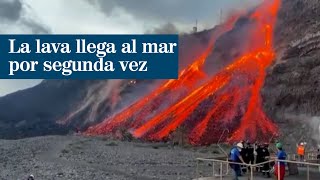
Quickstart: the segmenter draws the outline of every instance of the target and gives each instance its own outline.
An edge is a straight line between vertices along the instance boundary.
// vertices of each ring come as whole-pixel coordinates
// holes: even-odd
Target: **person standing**
[[[285,162],[277,161],[274,167],[274,173],[276,180],[284,180],[285,172]],[[283,147],[281,143],[279,142],[276,144],[277,152],[276,156],[277,160],[286,160],[287,156],[286,152],[283,149]]]
[[[262,151],[263,149],[260,143],[257,143],[256,154],[256,164],[259,164],[263,162],[263,151]],[[256,169],[257,172],[261,172],[261,166],[257,166]]]
[[[316,157],[318,165],[320,162],[320,149],[318,149],[317,152],[317,157]],[[318,168],[318,169],[320,173],[320,165]]]
[[[262,156],[263,162],[266,162],[270,160],[269,144],[267,143],[265,143],[262,149],[262,154],[263,154]],[[270,175],[270,163],[265,163],[264,165],[263,163],[262,171],[263,175],[267,175],[268,178],[272,177]]]
[[[230,156],[230,163],[231,161],[230,165],[234,172],[234,180],[238,180],[241,175],[241,165],[237,164],[232,164],[235,163],[241,163],[245,164],[245,163],[240,153],[242,150],[244,148],[242,143],[238,143],[236,146],[231,149]]]
[[[248,158],[247,162],[248,160],[247,164],[254,164],[254,152],[255,150],[253,146],[250,142],[247,142],[247,160]]]
[[[243,148],[241,150],[240,154],[243,159],[245,163],[248,163],[248,148],[247,143],[243,142],[240,142],[243,144]],[[247,168],[242,165],[241,168],[242,172],[245,174],[247,172]]]
[[[302,141],[298,146],[297,144],[297,152],[299,159],[300,162],[304,162],[305,156],[305,145]]]

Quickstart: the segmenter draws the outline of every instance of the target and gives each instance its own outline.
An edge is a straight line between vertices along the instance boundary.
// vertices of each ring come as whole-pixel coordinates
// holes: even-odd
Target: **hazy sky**
[[[177,30],[185,32],[190,32],[195,23],[198,18],[198,24],[200,29],[209,28],[218,23],[220,9],[223,9],[224,16],[229,12],[236,8],[244,8],[250,5],[257,3],[262,0],[159,0],[0,0],[0,33],[5,34],[20,33],[25,34],[34,33],[83,34],[121,34],[170,31],[174,32]],[[32,86],[40,82],[40,80],[0,80],[0,96],[21,89]],[[168,27],[168,23],[174,24]]]

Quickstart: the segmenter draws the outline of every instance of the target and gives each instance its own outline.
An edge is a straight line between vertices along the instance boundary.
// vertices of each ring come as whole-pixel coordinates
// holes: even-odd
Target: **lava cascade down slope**
[[[220,30],[214,31],[209,45],[200,57],[196,58],[194,62],[180,72],[178,80],[169,80],[162,84],[151,93],[140,99],[121,111],[106,119],[102,122],[89,128],[83,133],[87,135],[99,135],[112,134],[121,128],[125,128],[135,137],[147,140],[160,141],[166,138],[174,131],[178,128],[183,126],[187,129],[189,141],[195,145],[210,144],[218,141],[222,132],[227,128],[230,132],[229,136],[223,137],[225,141],[233,142],[244,139],[255,140],[267,140],[278,132],[278,129],[274,122],[264,113],[262,106],[262,99],[260,93],[262,87],[266,76],[266,70],[273,62],[275,58],[275,52],[273,48],[273,34],[279,8],[281,4],[280,0],[267,0],[253,10],[244,14],[233,16],[220,26]],[[244,36],[230,59],[214,59],[210,59],[211,62],[207,62],[212,52],[216,54],[215,47],[219,47],[219,39],[230,35],[230,32],[236,33],[239,27],[243,30],[241,36]],[[205,71],[203,67],[214,64],[214,61],[222,61],[227,62],[225,66],[213,73]],[[226,54],[230,49],[224,49]]]

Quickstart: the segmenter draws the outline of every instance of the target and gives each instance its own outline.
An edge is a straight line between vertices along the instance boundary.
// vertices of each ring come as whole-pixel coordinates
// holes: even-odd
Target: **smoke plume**
[[[145,34],[178,34],[179,32],[179,31],[175,25],[171,23],[167,23],[163,25],[155,28],[151,30],[147,30]]]
[[[287,144],[292,145],[290,146],[295,147],[294,145],[299,143],[302,142],[307,142],[310,146],[308,147],[313,148],[315,144],[316,146],[317,144],[320,148],[320,117],[318,116],[313,116],[305,114],[283,114],[283,117],[279,119],[284,119],[283,125],[279,124],[282,126],[285,126],[284,130],[285,130],[282,135],[283,140],[285,140]],[[295,128],[295,127],[299,127],[300,128]],[[290,127],[293,126],[292,128]]]
[[[13,33],[18,33],[29,34],[27,33],[36,34],[45,34],[50,33],[50,30],[43,24],[42,24],[34,14],[32,8],[22,1],[20,0],[4,0],[0,1],[0,33],[6,34],[8,33],[12,34]]]

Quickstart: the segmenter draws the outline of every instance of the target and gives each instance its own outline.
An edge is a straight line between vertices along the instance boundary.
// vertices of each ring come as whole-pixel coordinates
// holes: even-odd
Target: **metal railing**
[[[197,179],[200,178],[199,166],[199,162],[202,161],[207,161],[212,162],[212,177],[216,177],[218,176],[222,180],[223,177],[228,175],[229,164],[232,164],[245,165],[241,163],[235,163],[227,161],[215,159],[209,159],[201,158],[197,158],[197,166],[196,173]],[[219,173],[220,174],[216,175],[215,168],[215,163],[219,163],[220,164],[219,167]],[[223,170],[224,169],[228,170],[227,171],[224,175]],[[225,164],[225,169],[224,167]]]
[[[212,177],[216,177],[220,178],[220,180],[224,179],[222,178],[229,175],[228,173],[229,165],[231,164],[235,164],[246,167],[246,168],[250,167],[250,180],[253,180],[254,178],[254,173],[253,169],[261,166],[268,163],[273,163],[278,164],[278,170],[277,168],[278,174],[278,179],[280,179],[280,165],[279,167],[280,162],[296,164],[301,164],[306,166],[307,168],[307,180],[310,180],[310,166],[315,166],[319,168],[320,171],[320,164],[315,163],[303,162],[287,160],[276,160],[278,159],[266,161],[258,164],[248,164],[238,163],[227,161],[215,159],[197,158],[196,177],[197,175],[196,179],[200,179],[199,162],[202,161],[212,162]],[[215,163],[218,163],[219,165],[219,174],[217,175],[216,176],[215,169]],[[224,165],[226,165],[225,169],[227,169],[227,173],[223,174]]]
[[[311,160],[316,160],[318,155],[318,152],[314,151],[312,152],[306,152],[304,158],[306,161]],[[295,154],[288,154],[287,156],[289,160],[299,160],[299,155]]]
[[[262,163],[256,164],[246,164],[233,162],[221,160],[215,159],[197,158],[197,171],[196,169],[197,178],[200,178],[199,167],[199,162],[202,161],[207,161],[212,162],[212,177],[216,177],[218,176],[222,180],[223,178],[224,177],[229,175],[228,173],[229,165],[232,164],[236,164],[242,166],[243,166],[246,168],[250,167],[250,176],[252,180],[253,178],[253,170],[255,167],[259,167],[267,163],[275,162],[273,161],[275,160],[267,161]],[[219,173],[220,174],[216,175],[215,170],[215,163],[219,163]],[[227,173],[223,174],[224,165],[225,165],[225,169],[227,170]]]
[[[280,172],[280,165],[279,164],[282,162],[286,163],[299,164],[307,166],[307,180],[310,180],[310,166],[315,166],[319,168],[320,168],[320,164],[316,163],[302,162],[297,161],[283,160],[275,160],[275,163],[278,164],[277,168],[278,167],[277,171]],[[280,179],[280,173],[279,174],[278,172],[278,179]]]

